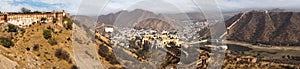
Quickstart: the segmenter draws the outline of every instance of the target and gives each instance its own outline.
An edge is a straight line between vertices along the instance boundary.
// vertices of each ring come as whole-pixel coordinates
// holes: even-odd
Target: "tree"
[[[2,45],[7,48],[9,48],[13,46],[14,46],[14,42],[10,39],[6,38],[0,38],[1,45]]]
[[[56,50],[55,55],[57,58],[65,60],[69,62],[71,62],[70,55],[70,53],[65,50],[61,48],[60,48]]]
[[[53,46],[53,45],[57,45],[58,41],[57,43],[57,40],[52,38],[53,39],[48,40],[48,43]]]
[[[53,18],[52,21],[54,23],[55,23],[59,20],[57,18]]]
[[[49,29],[43,31],[43,35],[45,39],[49,39],[52,38],[51,30],[47,30]]]
[[[24,7],[22,7],[21,10],[22,13],[30,13],[31,11],[31,10]]]
[[[44,24],[47,20],[47,18],[43,17],[41,19],[42,24],[43,22]]]
[[[8,27],[8,32],[17,32],[17,27],[15,25],[9,24]]]
[[[73,20],[65,16],[63,18],[64,21],[68,21],[66,22],[68,23],[64,24],[64,27],[68,30],[72,30],[73,26],[72,26],[74,22]]]
[[[72,30],[73,26],[72,28],[73,22],[67,22],[66,27],[67,30]]]

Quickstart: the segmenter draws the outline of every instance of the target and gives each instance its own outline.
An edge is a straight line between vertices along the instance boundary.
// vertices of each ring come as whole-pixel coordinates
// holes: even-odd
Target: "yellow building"
[[[12,12],[8,12],[0,13],[0,22],[5,22],[10,23],[16,25],[21,25],[21,26],[25,25],[29,25],[33,23],[34,22],[42,21],[41,20],[42,18],[46,18],[46,20],[44,21],[48,22],[52,22],[53,19],[57,19],[57,21],[62,21],[64,16],[70,17],[69,16],[69,14],[68,14],[63,11],[60,12],[54,11],[50,12],[32,12],[28,13]]]

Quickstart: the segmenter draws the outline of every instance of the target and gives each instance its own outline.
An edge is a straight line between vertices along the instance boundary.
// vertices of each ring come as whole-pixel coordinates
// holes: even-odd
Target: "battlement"
[[[35,22],[37,23],[38,22],[42,21],[42,18],[44,18],[43,22],[51,22],[55,19],[57,21],[62,21],[64,16],[69,17],[69,14],[64,12],[64,11],[59,12],[57,11],[54,11],[50,12],[30,12],[26,13],[18,12],[1,12],[0,15],[0,23],[6,22],[4,23],[10,23],[15,25],[22,26],[30,25]]]

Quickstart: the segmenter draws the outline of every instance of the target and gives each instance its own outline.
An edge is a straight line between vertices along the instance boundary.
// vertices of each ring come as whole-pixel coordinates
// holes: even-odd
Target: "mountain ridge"
[[[235,40],[240,41],[255,43],[260,43],[272,45],[288,45],[296,46],[300,45],[300,37],[296,35],[300,35],[300,28],[298,28],[300,25],[300,20],[299,22],[300,17],[300,13],[298,12],[276,12],[256,11],[252,11],[247,13],[246,13],[234,27],[233,25],[233,28],[229,30],[228,38],[231,40]],[[226,21],[226,26],[228,27],[234,21],[241,17],[241,14],[239,14]]]

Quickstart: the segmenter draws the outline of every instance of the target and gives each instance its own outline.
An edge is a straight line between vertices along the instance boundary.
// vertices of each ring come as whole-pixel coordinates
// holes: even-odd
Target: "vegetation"
[[[44,24],[47,20],[47,18],[43,17],[41,19],[42,24],[43,22]]]
[[[38,44],[34,44],[33,49],[34,51],[38,51],[39,49],[39,45]]]
[[[72,65],[71,69],[79,69],[76,65]]]
[[[48,43],[51,45],[57,45],[57,43],[58,43],[56,39],[52,38],[53,39],[48,40]]]
[[[61,48],[60,48],[56,50],[55,55],[56,57],[67,61],[70,63],[71,62],[70,55],[69,53]]]
[[[25,29],[21,29],[21,33],[22,35],[27,31]]]
[[[115,56],[116,55],[114,55],[109,52],[109,48],[106,46],[103,45],[105,44],[101,44],[99,47],[98,54],[103,57],[104,57],[107,62],[108,60],[110,64],[120,64],[117,60]]]
[[[73,27],[72,26],[74,22],[73,20],[65,16],[63,18],[64,21],[68,21],[66,22],[68,23],[64,24],[64,27],[68,30],[72,30]]]
[[[47,30],[49,29],[43,31],[43,35],[45,39],[49,39],[52,38],[51,30]]]
[[[57,18],[53,18],[52,21],[54,23],[55,23],[59,20]]]
[[[31,11],[31,10],[24,7],[22,7],[21,10],[22,13],[30,13]]]
[[[10,39],[6,38],[0,38],[1,45],[2,45],[7,48],[9,48],[13,46],[14,46],[14,42]]]
[[[8,32],[17,32],[17,27],[15,25],[9,24],[8,25]]]

